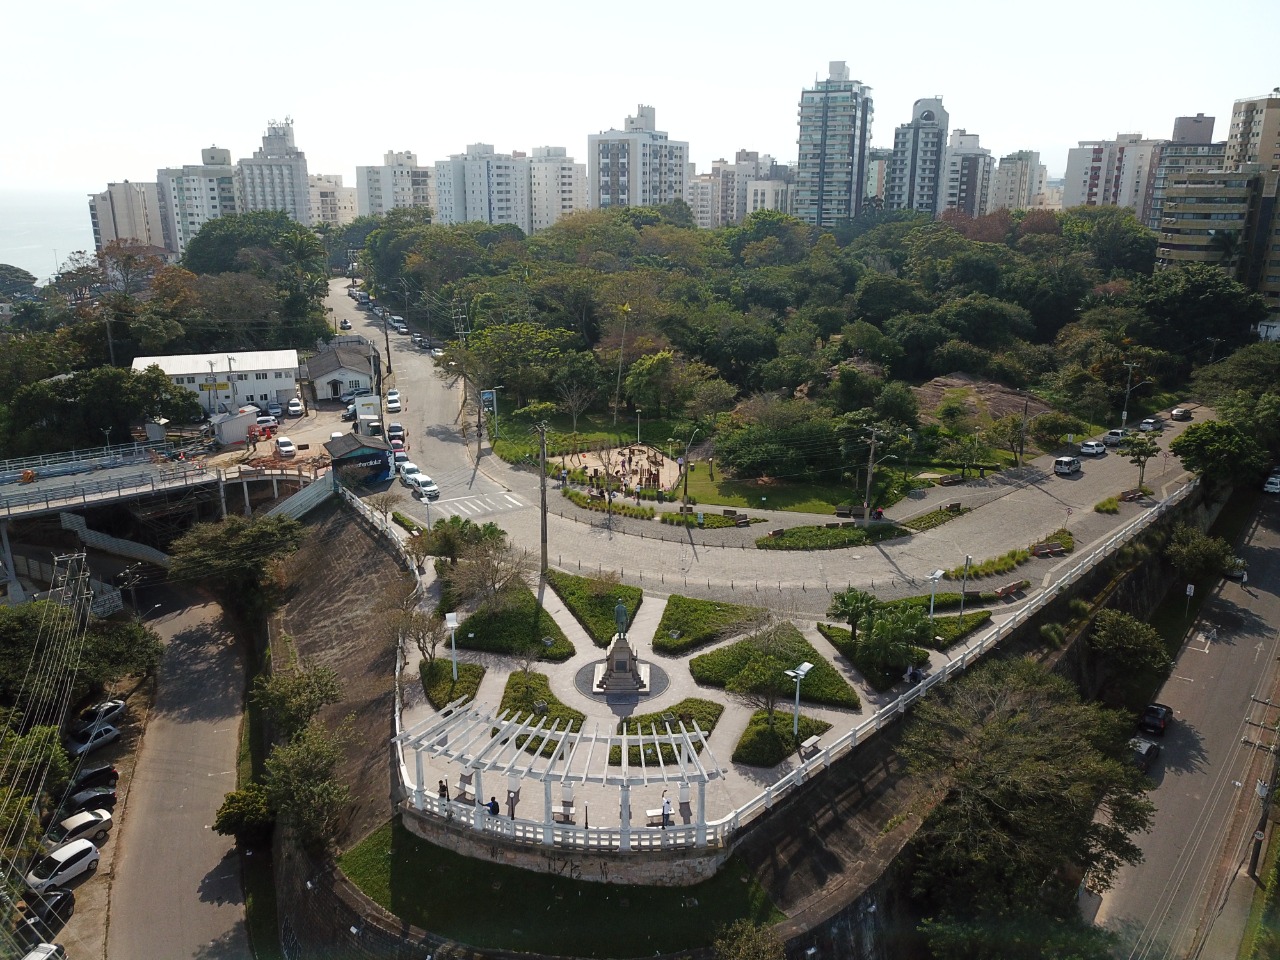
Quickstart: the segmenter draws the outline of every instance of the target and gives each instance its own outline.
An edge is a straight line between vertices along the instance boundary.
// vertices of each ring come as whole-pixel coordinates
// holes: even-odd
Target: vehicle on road
[[[36,893],[42,893],[51,887],[60,886],[86,873],[97,869],[100,857],[98,850],[90,840],[78,839],[58,848],[38,860],[26,877],[27,882]]]
[[[346,421],[355,421],[357,414],[354,404],[347,407],[341,416],[341,420]]]
[[[444,349],[437,347],[431,349],[431,356],[438,359],[444,357]]]
[[[126,705],[124,699],[110,699],[92,705],[82,710],[72,728],[75,733],[81,733],[96,725],[107,724],[113,724],[125,713]]]
[[[112,724],[101,724],[71,735],[67,739],[65,745],[68,754],[74,758],[84,756],[120,738],[121,734],[120,730]]]
[[[42,840],[41,845],[47,852],[57,848],[68,842],[83,838],[88,839],[97,844],[105,840],[113,825],[112,813],[108,809],[99,808],[80,812],[68,817],[50,829]]]
[[[23,960],[66,960],[66,954],[64,949],[60,944],[43,943],[34,947],[20,959]]]
[[[1263,493],[1280,493],[1280,476],[1271,476],[1264,482]]]
[[[276,440],[276,446],[277,454],[281,457],[291,457],[296,455],[297,451],[296,445],[290,438],[283,436],[279,436]]]
[[[431,500],[437,499],[440,495],[440,490],[437,484],[426,474],[419,472],[402,477],[402,482],[410,488],[412,495]]]
[[[394,388],[386,392],[385,399],[388,401],[400,401],[402,398],[401,392],[398,388]]]
[[[398,413],[402,412],[402,405],[400,399],[393,399],[395,400],[388,399],[386,403],[386,409],[388,413]]]
[[[75,897],[71,890],[53,886],[37,896],[32,896],[25,904],[24,910],[15,930],[15,936],[24,947],[33,947],[51,940],[63,928],[74,913]]]
[[[1078,458],[1072,457],[1057,457],[1054,462],[1054,473],[1058,475],[1069,476],[1081,470],[1081,464]]]
[[[1182,407],[1176,407],[1171,410],[1170,418],[1175,421],[1189,421],[1193,418],[1190,410]]]
[[[404,440],[406,435],[405,427],[399,422],[393,422],[388,425],[387,434],[388,440]]]
[[[256,426],[259,428],[278,428],[279,422],[275,416],[265,415],[256,417]]]
[[[405,463],[409,462],[409,453],[402,450],[393,450],[393,464],[396,472],[398,473],[401,465]]]
[[[352,330],[352,325],[348,319],[344,318],[340,320],[339,326],[340,330]]]
[[[1157,432],[1164,429],[1164,421],[1160,418],[1146,418],[1140,423],[1139,428],[1140,432]]]
[[[74,794],[93,787],[102,786],[114,787],[119,778],[119,772],[113,764],[103,764],[84,768],[72,778],[67,793]]]
[[[1163,736],[1171,723],[1174,715],[1173,709],[1165,704],[1153,703],[1146,707],[1138,722],[1139,728],[1146,732]]]
[[[1147,773],[1161,752],[1160,746],[1154,742],[1144,737],[1135,737],[1130,740],[1128,745],[1131,751],[1132,760],[1137,768],[1144,773]]]
[[[289,416],[301,416],[304,411],[304,407],[300,398],[296,397],[288,401],[287,410]]]
[[[1080,451],[1081,455],[1098,456],[1106,454],[1106,445],[1098,441],[1087,441],[1081,444]]]
[[[1113,429],[1106,432],[1101,439],[1104,444],[1108,446],[1114,446],[1118,445],[1128,436],[1129,432],[1124,429]]]
[[[417,473],[421,472],[417,464],[407,459],[398,464],[397,471],[403,480],[407,477]]]
[[[347,435],[342,431],[335,431],[330,433],[329,440],[336,440]]]

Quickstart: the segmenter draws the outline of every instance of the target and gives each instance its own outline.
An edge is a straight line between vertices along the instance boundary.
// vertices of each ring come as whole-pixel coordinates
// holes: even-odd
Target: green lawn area
[[[810,662],[815,664],[802,682],[801,701],[855,709],[861,706],[859,696],[834,666],[818,653],[794,625],[788,622],[778,625],[777,645],[773,652],[779,659],[791,664]],[[692,659],[689,664],[690,674],[698,683],[724,689],[744,668],[759,648],[753,638],[745,638],[738,642]]]
[[[396,820],[383,826],[338,859],[343,871],[362,891],[405,922],[474,947],[587,958],[632,957],[708,947],[721,927],[741,917],[762,924],[776,923],[784,918],[737,858],[731,858],[713,879],[691,887],[634,886],[576,881],[558,875],[537,873],[458,855],[413,836]]]
[[[654,651],[669,654],[679,654],[716,641],[746,629],[761,613],[761,608],[670,595],[653,642]]]
[[[558,700],[551,691],[547,675],[534,672],[515,671],[509,675],[499,707],[499,713],[506,711],[527,715],[535,709],[535,703],[540,700],[546,704],[544,730],[550,730],[557,721],[565,721],[560,724],[560,729],[578,730],[585,719],[584,714]],[[530,747],[539,745],[544,756],[550,756],[555,750],[555,742],[540,738]],[[523,748],[527,738],[519,737],[516,743]]]
[[[628,732],[650,734],[655,726],[659,735],[665,735],[667,727],[662,715],[670,713],[676,718],[671,725],[673,733],[679,734],[679,723],[683,717],[686,729],[691,729],[693,720],[708,738],[723,714],[724,704],[697,698],[687,698],[659,712],[635,715],[617,726],[618,733],[623,732],[624,725]],[[640,747],[629,747],[629,766],[641,766]],[[676,759],[674,751],[666,745],[661,747],[663,763],[674,764]],[[608,763],[618,767],[621,763],[621,747],[615,747],[610,750]],[[651,746],[646,748],[650,753],[645,759],[645,765],[657,765],[657,758]],[[696,752],[701,752],[701,744],[692,736]]]
[[[725,506],[753,510],[776,510],[834,515],[836,506],[849,503],[861,505],[866,491],[848,482],[801,481],[794,482],[743,480],[728,479],[719,474],[712,482],[706,461],[698,461],[689,476],[689,496],[701,505]],[[899,498],[890,489],[900,481],[901,471],[879,470],[876,474],[872,494],[875,503],[885,507]]]
[[[579,450],[583,451],[605,442],[620,446],[634,444],[637,436],[635,414],[620,414],[615,425],[613,414],[607,410],[597,410],[579,415],[576,442],[571,417],[566,413],[555,413],[548,419],[547,447],[549,460]],[[513,408],[499,394],[499,437],[493,444],[494,453],[510,463],[523,460],[537,461],[539,457],[538,438],[528,421],[512,416]],[[687,438],[694,427],[687,420],[653,420],[642,415],[640,425],[641,442],[667,451],[667,437]],[[682,438],[676,446],[683,452],[684,442]]]
[[[429,667],[426,661],[420,662],[420,676],[424,691],[430,704],[438,711],[459,698],[464,698],[469,701],[474,699],[486,672],[482,664],[458,663],[458,680],[454,682],[452,660],[447,649],[443,655],[438,654]]]
[[[735,747],[732,757],[733,762],[757,767],[768,768],[775,766],[797,751],[800,743],[814,735],[821,735],[831,728],[831,724],[819,719],[800,714],[798,728],[798,739],[792,735],[795,722],[793,710],[785,709],[786,705],[780,702],[775,708],[772,726],[766,710],[759,710],[754,713]]]
[[[607,647],[616,633],[615,608],[619,598],[623,601],[628,613],[628,623],[633,621],[643,598],[642,589],[611,581],[568,574],[549,569],[545,575],[547,582],[590,636],[596,646]]]
[[[563,662],[574,655],[575,648],[547,611],[540,606],[533,592],[526,587],[520,586],[511,590],[502,609],[482,607],[460,624],[456,632],[457,647],[521,656],[527,651],[536,647],[537,657],[553,662]],[[542,645],[543,638],[551,638],[551,646]]]

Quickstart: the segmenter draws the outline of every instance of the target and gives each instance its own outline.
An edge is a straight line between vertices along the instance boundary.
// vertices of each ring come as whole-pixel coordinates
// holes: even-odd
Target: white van
[[[1054,473],[1060,475],[1069,476],[1081,470],[1081,463],[1079,459],[1074,457],[1057,457],[1054,462]]]

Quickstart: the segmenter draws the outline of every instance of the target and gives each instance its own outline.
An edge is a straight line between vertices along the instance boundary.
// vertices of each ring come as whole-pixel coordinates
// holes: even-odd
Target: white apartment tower
[[[1147,193],[1148,180],[1153,171],[1153,160],[1164,140],[1145,140],[1140,133],[1120,134],[1112,141],[1080,141],[1078,147],[1069,150],[1064,181],[1063,208],[1085,205],[1121,206],[1130,208],[1137,214],[1141,213]]]
[[[531,232],[530,179],[530,161],[522,153],[496,154],[491,144],[467,145],[466,152],[435,163],[437,202],[434,221],[445,224],[479,221],[492,224],[512,223],[527,234]]]
[[[885,206],[890,209],[913,210],[934,215],[941,211],[941,183],[943,177],[949,118],[940,97],[919,99],[915,102],[911,121],[898,127],[895,133],[893,156],[890,162]]]
[[[973,217],[983,216],[987,209],[993,162],[990,150],[980,147],[978,134],[968,134],[965,129],[957,129],[951,134],[946,153],[945,177],[939,210],[955,209]]]
[[[238,211],[282,210],[300,224],[311,225],[310,190],[306,158],[295,146],[292,119],[287,117],[283,122],[271,121],[262,140],[262,148],[254,152],[253,157],[239,160],[236,172],[236,202]]]
[[[562,217],[574,212],[587,209],[587,184],[586,165],[574,162],[564,147],[543,146],[533,148],[529,162],[530,178],[529,194],[531,207],[530,220],[533,233],[545,229]]]
[[[684,199],[691,209],[696,226],[701,229],[712,229],[719,225],[720,196],[721,180],[715,173],[687,175]]]
[[[712,175],[719,179],[718,206],[715,225],[722,226],[741,223],[749,213],[759,209],[788,210],[790,187],[790,169],[780,165],[769,155],[761,155],[756,151],[738,150],[732,164],[720,159],[713,163]]]
[[[655,206],[684,199],[689,150],[687,142],[670,140],[667,133],[656,129],[656,112],[652,106],[638,105],[636,116],[626,118],[623,131],[613,129],[589,136],[588,178],[589,206],[594,209],[622,206]]]
[[[1040,155],[1037,151],[1020,150],[1001,158],[998,166],[993,173],[987,208],[987,212],[1003,209],[1016,210],[1031,209],[1035,203],[1035,198],[1046,191],[1047,169],[1040,161]]]
[[[237,212],[235,193],[235,171],[229,150],[211,147],[201,151],[201,163],[157,170],[157,177],[165,247],[174,258],[181,257],[191,240],[208,221]]]
[[[109,184],[105,192],[89,195],[89,206],[96,249],[100,251],[109,243],[116,241],[164,248],[161,211],[156,183],[125,182]]]
[[[336,228],[350,223],[356,216],[356,189],[352,187],[343,187],[342,175],[329,175],[313,174],[308,177],[312,226],[324,223]]]
[[[844,61],[831,61],[829,65],[829,79],[815,82],[813,89],[802,90],[799,108],[798,158],[791,201],[793,214],[808,223],[822,227],[830,227],[857,216],[862,211],[867,174],[867,156],[873,110],[870,87],[850,78],[850,72]]]
[[[387,151],[381,166],[357,166],[356,207],[358,216],[382,215],[391,209],[413,207],[435,207],[434,172],[430,166],[419,166],[416,155],[409,151]]]

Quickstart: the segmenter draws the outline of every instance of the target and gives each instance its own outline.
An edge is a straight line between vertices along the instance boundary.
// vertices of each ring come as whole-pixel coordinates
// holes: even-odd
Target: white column
[[[421,749],[415,748],[416,784],[414,792],[414,805],[417,810],[421,811],[424,807],[424,788],[423,784],[424,774],[424,764]]]
[[[549,778],[544,780],[544,816],[543,843],[550,846],[553,842],[554,821],[552,814],[552,783]]]
[[[244,511],[246,517],[250,517],[252,513],[248,488],[248,481],[242,476],[240,477],[242,486],[244,503]]]
[[[631,850],[631,822],[630,799],[630,785],[624,782],[620,789],[620,850],[624,852]]]
[[[483,790],[482,775],[480,769],[476,768],[474,771],[473,783],[475,800],[476,804],[474,814],[474,825],[476,830],[483,830],[485,819],[488,814],[487,808],[483,805]]]
[[[698,806],[695,820],[696,828],[696,835],[695,844],[699,847],[705,847],[707,843],[706,798],[706,781],[701,779],[698,783]],[[681,791],[687,790],[687,785]]]

